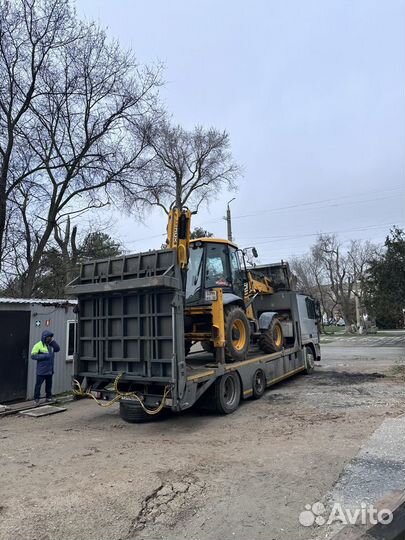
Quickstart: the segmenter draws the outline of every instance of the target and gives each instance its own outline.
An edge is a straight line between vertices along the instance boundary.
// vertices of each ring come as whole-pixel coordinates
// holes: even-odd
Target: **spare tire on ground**
[[[122,399],[119,404],[120,406],[119,412],[122,419],[127,422],[132,423],[144,423],[149,422],[159,417],[161,413],[154,415],[150,415],[146,413],[140,404],[136,399]]]

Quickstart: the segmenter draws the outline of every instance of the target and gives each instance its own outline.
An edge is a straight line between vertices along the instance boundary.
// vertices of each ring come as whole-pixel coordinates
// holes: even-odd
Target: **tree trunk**
[[[0,184],[0,272],[2,268],[2,252],[4,244],[6,230],[7,216],[7,199],[6,195],[7,189],[7,172],[9,165],[12,148],[12,138],[10,138],[7,147],[4,152],[3,159],[1,167]]]
[[[3,256],[2,252],[3,248],[5,232],[5,228],[7,216],[6,213],[7,212],[6,203],[5,189],[3,189],[3,185],[0,185],[0,272],[2,268],[2,260]]]
[[[30,266],[29,266],[21,289],[22,291],[23,297],[28,298],[32,296],[34,290],[35,280],[37,273],[43,254],[53,230],[55,220],[53,216],[52,220],[49,219],[45,230],[42,237],[35,250]]]

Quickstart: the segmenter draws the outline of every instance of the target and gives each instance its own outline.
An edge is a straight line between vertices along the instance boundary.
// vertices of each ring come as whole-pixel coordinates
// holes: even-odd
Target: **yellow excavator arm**
[[[169,217],[167,229],[167,246],[172,249],[176,249],[178,263],[181,269],[187,268],[189,257],[189,247],[191,232],[191,218],[192,212],[187,209],[172,208],[169,213]]]

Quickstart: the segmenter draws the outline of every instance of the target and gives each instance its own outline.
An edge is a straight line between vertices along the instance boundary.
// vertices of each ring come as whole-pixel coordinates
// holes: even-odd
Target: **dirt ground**
[[[404,386],[400,365],[405,365],[404,347],[370,347],[363,343],[344,346],[340,343],[323,346],[323,360],[312,375],[300,375],[269,390],[260,401],[245,401],[233,415],[221,416],[192,410],[155,423],[140,425],[125,424],[118,416],[117,406],[105,409],[88,400],[69,403],[67,412],[43,418],[8,416],[0,420],[0,540],[65,540],[196,539],[240,539],[244,538],[274,540],[309,539],[314,531],[299,524],[298,517],[306,504],[320,500],[335,484],[345,464],[353,458],[362,444],[385,418],[405,413]]]

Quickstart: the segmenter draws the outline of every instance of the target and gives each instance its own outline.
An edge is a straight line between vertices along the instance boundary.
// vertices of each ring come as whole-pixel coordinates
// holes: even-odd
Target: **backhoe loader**
[[[257,343],[263,352],[270,353],[281,351],[284,341],[283,332],[279,314],[258,309],[256,299],[275,293],[272,281],[269,277],[253,268],[246,268],[245,252],[228,240],[213,238],[200,238],[190,241],[191,212],[187,209],[180,210],[176,208],[171,210],[169,216],[167,246],[177,250],[179,266],[184,270],[185,311],[185,349],[187,355],[193,343],[200,342],[204,350],[214,354],[218,362],[241,361],[245,359],[251,342]],[[253,255],[257,256],[256,249],[252,248]]]

